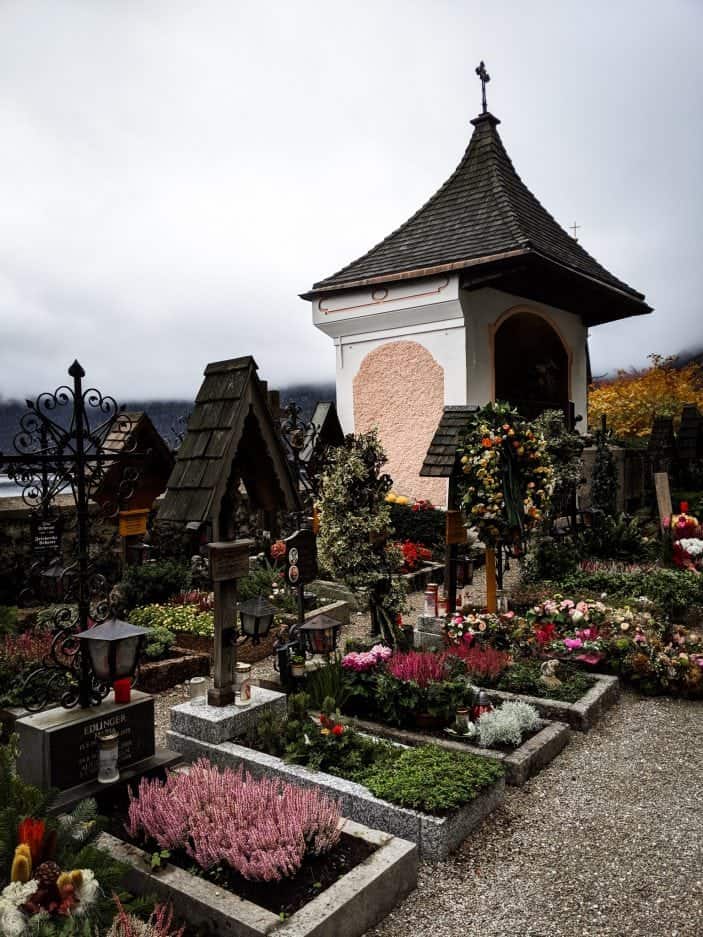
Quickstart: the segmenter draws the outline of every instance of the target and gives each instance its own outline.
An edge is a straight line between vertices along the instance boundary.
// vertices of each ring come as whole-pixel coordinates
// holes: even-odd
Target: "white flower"
[[[14,882],[5,887],[0,895],[0,933],[6,937],[19,937],[25,932],[27,921],[26,917],[20,910],[20,906],[30,898],[38,889],[38,884],[35,879],[25,883]]]
[[[84,914],[88,909],[96,900],[100,887],[94,873],[91,869],[81,869],[82,882],[76,888],[75,894],[79,902],[78,906],[75,910],[75,914]]]

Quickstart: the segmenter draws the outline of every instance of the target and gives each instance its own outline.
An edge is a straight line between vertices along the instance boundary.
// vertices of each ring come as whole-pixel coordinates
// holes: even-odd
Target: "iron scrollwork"
[[[105,396],[95,388],[83,389],[84,370],[76,360],[67,371],[73,379],[73,387],[64,385],[26,401],[28,410],[20,420],[20,428],[13,440],[14,455],[0,454],[0,468],[22,488],[22,499],[34,511],[34,522],[48,524],[57,518],[55,499],[61,493],[71,493],[75,507],[75,558],[61,568],[61,549],[45,549],[30,569],[36,579],[47,573],[46,561],[53,565],[53,574],[60,583],[60,606],[52,622],[53,639],[50,652],[40,666],[25,679],[21,698],[28,711],[37,712],[50,703],[70,708],[79,704],[85,707],[101,702],[110,689],[96,682],[76,635],[109,616],[109,586],[106,578],[96,566],[91,534],[91,502],[98,502],[103,517],[116,517],[134,494],[140,473],[136,463],[149,453],[139,453],[131,419],[111,396]],[[105,485],[108,473],[118,465],[120,472]]]

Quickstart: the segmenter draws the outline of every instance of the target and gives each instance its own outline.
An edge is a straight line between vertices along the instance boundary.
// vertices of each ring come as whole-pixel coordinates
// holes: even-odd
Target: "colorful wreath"
[[[461,481],[462,507],[470,525],[477,528],[482,541],[493,548],[498,542],[518,542],[542,517],[551,492],[553,472],[548,456],[544,439],[519,413],[506,403],[487,404],[473,414],[460,451],[463,477]]]

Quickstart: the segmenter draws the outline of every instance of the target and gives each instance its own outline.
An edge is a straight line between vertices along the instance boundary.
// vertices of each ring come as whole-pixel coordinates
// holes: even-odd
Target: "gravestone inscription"
[[[114,694],[109,695],[103,704],[93,709],[67,710],[58,707],[17,720],[16,727],[19,737],[20,755],[18,761],[18,771],[24,780],[44,790],[56,788],[62,791],[96,779],[98,772],[98,740],[100,736],[112,733],[118,734],[118,767],[125,768],[150,757],[155,754],[154,715],[154,702],[151,696],[133,690],[131,702],[126,704],[114,704]]]

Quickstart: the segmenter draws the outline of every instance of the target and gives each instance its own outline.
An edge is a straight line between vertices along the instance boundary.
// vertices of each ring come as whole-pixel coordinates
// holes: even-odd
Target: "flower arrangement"
[[[464,476],[462,506],[472,525],[477,527],[481,540],[494,547],[499,541],[508,542],[518,540],[541,519],[549,499],[553,474],[543,437],[508,404],[487,404],[474,414],[462,445],[461,465]]]
[[[342,667],[348,670],[355,671],[359,673],[365,673],[373,670],[390,659],[393,652],[390,648],[381,644],[376,644],[368,651],[357,652],[351,651],[342,658]]]
[[[411,572],[417,569],[421,563],[431,561],[433,552],[422,544],[407,540],[403,542],[396,544],[402,553],[403,559],[403,565],[402,572]]]
[[[224,863],[245,878],[256,881],[277,881],[296,874],[308,854],[319,855],[330,851],[338,843],[340,814],[336,802],[316,791],[268,778],[254,779],[240,768],[219,770],[204,759],[199,759],[187,773],[172,773],[164,780],[142,778],[136,797],[131,792],[126,828],[130,837],[137,839],[145,837],[164,849],[181,849],[205,871]]]
[[[449,617],[442,625],[442,633],[445,643],[449,645],[470,645],[476,640],[491,640],[510,632],[515,613],[511,612],[493,613],[486,612],[480,613],[472,612],[465,615],[457,613]]]
[[[99,885],[93,869],[87,868],[62,869],[55,859],[61,852],[57,828],[49,825],[45,820],[29,816],[17,823],[14,852],[9,873],[10,882],[0,892],[0,933],[9,937],[19,937],[30,930],[33,918],[40,916],[56,922],[69,917],[78,917],[88,914],[99,897]]]
[[[187,632],[191,634],[208,637],[214,635],[214,617],[212,611],[200,611],[197,606],[188,604],[178,605],[162,605],[156,604],[135,608],[129,614],[129,622],[136,625],[147,628],[161,627],[173,632]]]

